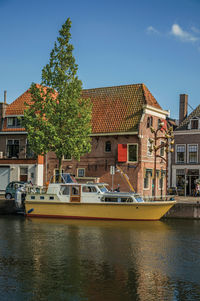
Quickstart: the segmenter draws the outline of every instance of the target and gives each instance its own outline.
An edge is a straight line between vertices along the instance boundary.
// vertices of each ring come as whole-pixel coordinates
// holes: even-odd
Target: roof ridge
[[[135,84],[131,84],[119,85],[115,86],[117,85],[111,86],[105,86],[94,88],[83,89],[83,91],[94,90],[102,89],[111,88],[128,87],[126,86],[140,86],[145,84],[142,83],[139,83]]]

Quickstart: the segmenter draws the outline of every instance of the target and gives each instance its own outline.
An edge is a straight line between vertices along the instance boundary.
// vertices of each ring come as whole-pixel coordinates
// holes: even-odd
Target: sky
[[[78,75],[85,89],[130,84],[144,83],[164,110],[170,110],[170,117],[178,119],[179,113],[179,94],[188,94],[189,113],[200,104],[200,0],[97,0],[78,0],[74,1],[64,0],[0,0],[0,102],[3,102],[4,90],[7,90],[7,102],[11,103],[28,89],[32,82],[41,83],[41,69],[48,63],[50,54],[63,23],[70,17],[72,24],[71,32],[72,36],[71,42],[74,47],[74,54],[78,68]]]

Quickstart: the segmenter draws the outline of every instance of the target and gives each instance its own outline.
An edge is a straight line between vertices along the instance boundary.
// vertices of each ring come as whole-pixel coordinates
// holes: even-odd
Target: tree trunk
[[[58,180],[60,184],[62,180],[61,181],[62,169],[62,158],[58,158],[59,162],[59,177]]]

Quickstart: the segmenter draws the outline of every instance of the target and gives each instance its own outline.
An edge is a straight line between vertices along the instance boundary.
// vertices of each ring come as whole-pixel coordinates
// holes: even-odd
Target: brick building
[[[4,102],[0,102],[0,191],[5,190],[7,184],[11,181],[30,181],[35,184],[39,185],[43,185],[44,161],[43,157],[39,156],[36,158],[29,148],[27,142],[26,134],[25,129],[21,127],[20,120],[17,118],[23,116],[24,105],[24,101],[30,98],[30,94],[26,92],[12,103],[9,106],[6,102],[6,92],[4,92]]]
[[[144,195],[152,195],[152,181],[154,157],[149,151],[149,140],[152,136],[150,126],[157,128],[160,121],[168,116],[168,112],[163,110],[144,84],[136,84],[132,85],[117,86],[83,90],[82,97],[90,98],[93,104],[92,121],[92,151],[81,158],[79,162],[71,158],[63,158],[63,172],[69,172],[75,175],[78,181],[94,181],[105,182],[112,186],[112,179],[114,184],[114,189],[119,183],[122,191],[128,190],[128,186],[121,175],[117,170],[113,178],[110,174],[110,166],[114,166],[118,165],[128,176],[130,181],[136,190]],[[6,107],[2,129],[0,133],[0,140],[4,134],[6,138],[0,144],[0,151],[8,155],[5,151],[8,147],[8,140],[15,139],[20,139],[20,147],[19,158],[24,157],[23,164],[27,165],[28,160],[27,156],[28,148],[25,129],[21,129],[19,125],[13,125],[11,130],[9,116],[15,117],[23,115],[24,101],[30,102],[30,93],[27,91],[10,105]],[[55,156],[55,154],[50,152],[46,155],[43,170],[40,174],[44,182],[48,181],[52,175],[58,173],[58,161]],[[157,175],[157,195],[165,194],[165,177],[160,177],[160,172],[162,168],[164,174],[166,168],[165,163],[158,159],[156,177]],[[3,163],[6,158],[0,159],[0,167]],[[10,158],[10,162],[15,159]],[[4,102],[3,107],[7,106]],[[38,166],[36,161],[35,166]]]
[[[172,157],[171,172],[171,187],[178,187],[179,194],[186,195],[193,195],[194,193],[196,183],[200,177],[200,151],[199,153],[200,145],[200,104],[188,117],[188,95],[184,94],[180,94],[180,98],[179,121],[179,125],[174,132],[175,140],[175,151]]]

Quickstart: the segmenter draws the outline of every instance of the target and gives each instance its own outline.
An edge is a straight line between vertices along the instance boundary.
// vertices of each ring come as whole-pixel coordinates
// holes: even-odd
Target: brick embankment
[[[167,218],[187,219],[200,219],[200,197],[189,197],[179,196],[175,196],[175,199],[177,203],[166,213],[164,217]]]

